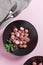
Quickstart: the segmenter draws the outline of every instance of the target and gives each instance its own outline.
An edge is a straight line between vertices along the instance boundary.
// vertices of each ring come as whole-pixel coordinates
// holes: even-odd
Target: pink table
[[[25,56],[19,57],[20,56],[15,56],[11,54],[6,52],[3,45],[2,39],[3,29],[0,31],[0,65],[23,65],[25,61],[31,57],[36,56],[38,55],[43,56],[43,0],[32,0],[32,1],[28,7],[26,7],[28,8],[24,10],[20,15],[13,19],[16,20],[20,19],[21,21],[21,19],[26,20],[33,24],[37,30],[38,34],[39,39],[38,37],[38,43],[35,49],[29,54]]]

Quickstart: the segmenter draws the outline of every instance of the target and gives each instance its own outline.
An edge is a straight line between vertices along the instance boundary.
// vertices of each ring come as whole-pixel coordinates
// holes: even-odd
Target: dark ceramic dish
[[[37,65],[42,62],[43,65],[43,56],[36,56],[34,57],[33,57],[27,60],[24,64],[25,65],[32,65],[32,62],[36,62],[37,64]]]
[[[18,48],[14,49],[13,55],[14,54],[18,56],[22,56],[26,55],[31,52],[32,52],[35,47],[36,47],[38,40],[38,35],[36,30],[34,26],[30,23],[24,20],[17,20],[15,21],[14,21],[8,25],[5,29],[3,33],[3,42],[5,46],[5,44],[7,39],[9,39],[9,35],[11,32],[13,28],[13,27],[17,27],[19,29],[21,27],[27,28],[29,31],[30,36],[28,37],[30,37],[30,41],[29,44],[27,43],[28,44],[26,49],[20,49]],[[10,52],[12,53],[11,50]]]

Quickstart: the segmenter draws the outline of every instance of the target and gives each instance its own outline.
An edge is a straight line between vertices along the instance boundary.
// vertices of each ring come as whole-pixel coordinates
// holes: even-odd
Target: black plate
[[[17,55],[18,56],[22,56],[27,54],[33,51],[34,48],[36,47],[38,39],[38,35],[36,30],[34,26],[30,23],[24,20],[18,20],[14,21],[8,25],[4,31],[3,35],[3,39],[4,45],[6,41],[9,37],[9,33],[12,31],[13,27],[17,27],[18,28],[23,27],[29,29],[30,36],[31,42],[30,40],[29,45],[27,42],[28,45],[26,49],[18,49],[20,48],[15,49],[13,54]],[[11,51],[11,53],[12,53],[12,52]]]
[[[23,64],[26,65],[32,65],[32,61],[33,63],[34,61],[38,64],[37,65],[41,62],[43,63],[43,56],[37,56],[33,57],[28,60]]]

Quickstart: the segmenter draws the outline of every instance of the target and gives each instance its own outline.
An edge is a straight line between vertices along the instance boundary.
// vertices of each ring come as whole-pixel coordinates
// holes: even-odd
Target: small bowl
[[[36,56],[34,57],[33,57],[27,60],[24,64],[25,65],[32,65],[32,62],[36,62],[37,64],[38,65],[39,65],[40,62],[41,64],[41,61],[43,65],[43,57],[43,56]]]
[[[38,40],[38,35],[36,30],[34,26],[30,23],[24,20],[17,20],[15,21],[14,21],[8,25],[5,29],[3,33],[3,43],[5,47],[6,40],[9,39],[9,35],[13,29],[13,27],[17,27],[19,29],[21,27],[27,28],[29,31],[30,37],[29,35],[30,39],[30,41],[31,42],[27,43],[27,48],[23,49],[18,48],[14,49],[14,52],[12,53],[11,51],[9,52],[15,55],[19,56],[23,56],[28,54],[33,51],[37,44]]]

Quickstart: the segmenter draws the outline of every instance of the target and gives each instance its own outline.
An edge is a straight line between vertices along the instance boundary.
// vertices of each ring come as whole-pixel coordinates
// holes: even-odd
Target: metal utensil
[[[3,23],[10,18],[11,18],[15,17],[14,12],[15,11],[17,7],[17,3],[16,2],[12,8],[11,8],[9,12],[3,20],[3,21],[0,22],[0,27],[2,23]]]
[[[12,7],[7,15],[0,23],[0,29],[4,28],[5,26],[6,25],[9,23],[9,19],[11,22],[12,18],[13,18],[17,16],[20,12],[26,8],[31,1],[31,0],[13,0],[14,1],[15,1],[15,3],[13,7]],[[13,4],[12,2],[10,3]],[[11,0],[9,1],[13,1]],[[6,22],[7,22],[8,23],[6,23]]]

